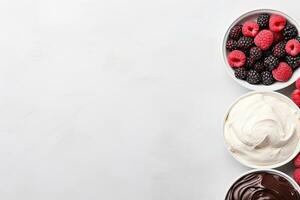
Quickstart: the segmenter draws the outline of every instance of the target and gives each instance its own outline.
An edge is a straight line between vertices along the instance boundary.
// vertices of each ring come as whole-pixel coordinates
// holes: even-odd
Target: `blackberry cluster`
[[[259,61],[255,63],[253,67],[253,69],[257,71],[257,72],[261,72],[265,70],[265,67],[262,62]]]
[[[265,71],[261,73],[262,83],[265,85],[270,85],[274,83],[275,82],[275,78],[274,80],[272,73],[269,71]]]
[[[239,49],[249,49],[252,45],[253,47],[254,43],[253,38],[249,37],[242,36],[238,41],[238,42],[237,44]]]
[[[284,38],[286,41],[296,37],[298,35],[298,31],[296,27],[293,25],[289,23],[288,23],[284,29],[283,30],[282,34],[284,37]]]
[[[232,27],[232,28],[229,32],[228,39],[226,42],[226,49],[230,52],[235,50],[242,51],[245,55],[246,59],[244,59],[242,65],[234,68],[234,74],[237,79],[244,80],[251,84],[257,84],[270,85],[276,82],[276,75],[273,70],[277,68],[280,62],[285,62],[294,70],[300,67],[300,54],[296,56],[288,55],[287,51],[285,47],[287,42],[291,39],[297,39],[300,43],[300,36],[298,36],[298,31],[296,27],[287,20],[285,27],[280,31],[275,33],[274,39],[271,45],[267,49],[262,46],[256,40],[254,44],[254,39],[256,35],[247,34],[246,29],[243,29],[243,25],[239,24]],[[272,23],[270,23],[270,13],[263,13],[258,15],[256,22],[259,28],[259,31],[264,30],[272,30]],[[259,41],[264,43],[264,38]],[[275,18],[271,17],[271,21]]]
[[[286,55],[285,46],[286,43],[283,41],[284,42],[280,42],[275,45],[272,50],[272,54],[276,57],[278,58],[282,58]]]
[[[261,75],[256,71],[252,69],[248,71],[246,81],[251,84],[259,84],[261,80]]]
[[[276,68],[279,64],[279,59],[272,55],[270,55],[264,59],[264,65],[266,68],[267,69],[270,71],[271,71]]]
[[[227,41],[226,45],[226,49],[230,51],[236,50],[237,48],[237,41],[236,41],[232,39],[231,39]]]
[[[236,40],[238,40],[242,35],[242,25],[238,25],[234,26],[230,31],[229,34],[229,38]]]
[[[252,69],[255,63],[255,60],[253,58],[249,57],[248,57],[246,61],[245,68],[245,69],[249,70]]]
[[[264,29],[268,28],[269,24],[269,21],[270,15],[266,13],[263,13],[259,15],[257,19],[257,24],[259,25],[260,29]]]
[[[244,80],[247,78],[247,70],[246,72],[245,68],[238,68],[237,70],[236,68],[234,75],[235,73],[235,77],[239,79]]]
[[[292,67],[293,70],[296,70],[299,66],[300,68],[300,56],[292,57],[294,56],[287,55],[289,56],[285,56],[287,57],[285,58],[288,65]]]
[[[249,55],[250,53],[250,57],[254,59],[255,61],[260,59],[262,56],[262,50],[260,48],[256,47],[252,47],[250,50]]]

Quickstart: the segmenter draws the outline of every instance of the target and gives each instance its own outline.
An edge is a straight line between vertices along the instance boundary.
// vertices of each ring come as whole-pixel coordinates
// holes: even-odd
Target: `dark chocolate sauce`
[[[235,182],[228,192],[225,200],[300,200],[300,194],[287,179],[281,176],[267,172],[256,172],[246,175]]]

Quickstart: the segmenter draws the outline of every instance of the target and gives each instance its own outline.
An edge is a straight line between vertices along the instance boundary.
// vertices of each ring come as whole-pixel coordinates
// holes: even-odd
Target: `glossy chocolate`
[[[287,179],[281,176],[267,172],[255,172],[250,174],[246,175],[235,182],[228,192],[225,200],[300,200],[300,194],[292,185]]]

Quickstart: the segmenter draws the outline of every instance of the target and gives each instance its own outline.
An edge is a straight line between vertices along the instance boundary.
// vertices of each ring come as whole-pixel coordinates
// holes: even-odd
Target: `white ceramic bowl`
[[[282,177],[286,179],[299,193],[300,195],[300,188],[299,186],[291,177],[284,173],[280,171],[272,169],[253,169],[255,170],[251,170],[245,173],[244,173],[237,178],[235,180],[230,186],[227,191],[224,199],[226,199],[226,197],[228,193],[231,188],[238,180],[247,175],[252,173],[261,172],[266,172],[268,173],[277,175]]]
[[[259,93],[265,93],[270,94],[273,96],[275,96],[283,100],[289,104],[300,112],[300,110],[298,106],[289,98],[277,92],[269,91],[251,91],[253,92],[249,92],[239,97],[231,104],[226,113],[223,120],[223,128],[222,126],[224,142],[228,151],[237,161],[246,166],[252,168],[258,168],[263,169],[276,168],[280,167],[286,164],[292,160],[300,151],[300,142],[299,140],[298,144],[293,153],[289,158],[281,162],[275,164],[262,166],[261,165],[257,165],[250,163],[245,160],[240,158],[240,157],[235,154],[234,154],[229,150],[229,146],[226,141],[224,136],[225,130],[225,123],[229,114],[231,111],[231,110],[236,103],[242,99],[251,95]]]
[[[283,16],[290,22],[296,26],[300,34],[300,28],[297,22],[289,16],[282,12],[274,10],[268,9],[260,9],[258,10],[254,10],[246,13],[242,15],[233,22],[227,30],[223,40],[222,51],[226,69],[230,77],[242,86],[251,90],[270,91],[274,91],[282,89],[290,85],[296,81],[299,76],[300,78],[300,69],[295,70],[290,80],[286,82],[276,82],[273,84],[268,86],[260,84],[261,85],[252,85],[247,82],[246,81],[237,79],[234,75],[234,71],[230,66],[227,59],[228,52],[226,49],[226,42],[231,28],[237,24],[242,24],[242,23],[247,21],[256,19],[259,14],[264,13],[273,13],[278,14]]]

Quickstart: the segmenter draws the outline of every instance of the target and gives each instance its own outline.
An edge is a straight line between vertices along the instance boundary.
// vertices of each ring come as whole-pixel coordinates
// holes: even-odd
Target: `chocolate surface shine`
[[[278,175],[266,172],[257,172],[246,175],[237,181],[233,185],[228,192],[225,200],[300,200],[300,195],[296,189],[292,185],[289,181],[282,177]]]

